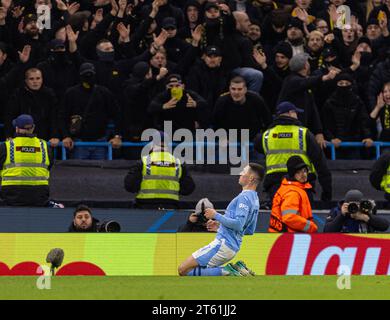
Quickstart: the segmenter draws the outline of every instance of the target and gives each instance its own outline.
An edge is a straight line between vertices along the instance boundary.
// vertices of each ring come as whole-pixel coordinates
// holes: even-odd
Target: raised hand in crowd
[[[256,49],[254,49],[253,52],[253,56],[256,62],[260,65],[263,70],[267,68],[267,59],[265,53]]]
[[[5,25],[6,23],[7,11],[8,10],[3,7],[0,7],[0,25]]]
[[[29,45],[25,45],[22,50],[23,51],[18,51],[19,56],[19,60],[23,63],[27,63],[30,57],[31,50],[31,46]]]
[[[23,15],[25,8],[26,7],[17,6],[13,8],[11,12],[12,12],[12,17],[16,19],[18,19]]]
[[[152,54],[154,55],[160,48],[160,47],[164,46],[164,45],[168,38],[168,33],[166,30],[162,29],[159,35],[159,36],[156,37],[154,33],[153,36],[153,42],[150,49],[151,53]]]
[[[117,26],[117,28],[116,28],[119,34],[119,37],[118,42],[121,43],[126,43],[130,42],[130,25],[129,25],[126,27],[123,22],[120,22]]]
[[[323,81],[327,81],[335,79],[335,78],[341,71],[340,69],[333,67],[331,67],[327,70],[329,70],[328,74],[324,75],[322,78]]]
[[[11,7],[12,1],[13,0],[1,0],[1,6],[7,10]]]
[[[79,35],[79,31],[78,31],[75,33],[70,25],[67,25],[65,29],[66,29],[66,33],[69,44],[69,52],[72,53],[76,52],[77,50],[77,40]]]
[[[188,98],[186,106],[188,108],[196,108],[197,106],[197,104],[195,100],[189,95],[191,94],[187,94],[187,98]]]
[[[159,74],[156,76],[156,80],[159,81],[161,80],[168,75],[169,71],[167,68],[163,67],[162,66],[159,70]]]
[[[111,0],[110,2],[111,6],[111,9],[110,14],[113,16],[117,16],[119,9],[119,7],[116,1],[115,0]]]
[[[97,10],[93,16],[93,19],[91,25],[91,29],[95,29],[97,25],[98,24],[102,21],[104,17],[103,16],[103,9],[101,8]]]
[[[205,30],[203,26],[204,25],[198,25],[195,29],[191,31],[192,39],[193,40],[192,43],[195,47],[198,46],[202,38],[202,36]]]
[[[172,98],[172,99],[167,102],[168,103],[163,104],[163,110],[166,110],[174,108],[177,106],[178,100],[176,98]]]
[[[384,12],[381,16],[381,19],[378,20],[381,31],[383,36],[386,37],[390,35],[390,33],[388,29],[388,19],[386,14]]]
[[[377,101],[375,107],[372,111],[370,115],[371,118],[376,120],[381,110],[386,104],[384,98],[382,91],[377,97]]]
[[[118,18],[123,18],[126,13],[127,4],[127,0],[119,0],[118,4],[119,4]]]

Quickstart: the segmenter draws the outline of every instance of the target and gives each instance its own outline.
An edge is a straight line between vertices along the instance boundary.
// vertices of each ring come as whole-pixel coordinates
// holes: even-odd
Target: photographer
[[[324,232],[329,233],[333,232],[356,233],[363,233],[384,232],[388,229],[389,225],[388,221],[375,215],[376,211],[375,202],[368,200],[363,200],[363,194],[358,190],[351,190],[346,193],[343,203],[342,201],[338,207],[332,209],[328,217],[324,228]]]
[[[84,205],[79,205],[74,212],[74,217],[72,222],[67,232],[120,232],[120,226],[117,222],[113,221],[105,221],[102,223],[97,219],[92,216],[92,211],[88,206]]]
[[[197,204],[194,212],[190,214],[186,223],[182,225],[178,228],[178,232],[216,232],[219,226],[218,222],[213,220],[209,220],[204,216],[205,210],[210,208],[213,209],[215,208],[208,198],[202,198]]]

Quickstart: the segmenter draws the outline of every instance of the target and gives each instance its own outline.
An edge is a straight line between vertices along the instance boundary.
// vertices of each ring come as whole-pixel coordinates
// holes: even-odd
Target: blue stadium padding
[[[72,221],[74,208],[57,209],[45,208],[17,207],[13,208],[9,207],[0,207],[0,233],[16,233],[20,232],[33,233],[57,233],[66,232]],[[120,209],[104,209],[92,208],[93,216],[101,221],[116,220],[121,226],[122,232],[137,233],[143,233],[147,232],[160,233],[176,232],[179,226],[185,223],[191,211],[175,211]],[[269,211],[265,211],[261,210],[259,216],[256,232],[267,232],[269,221]],[[315,211],[315,220],[321,232],[323,228],[328,211]],[[390,214],[377,214],[389,220],[390,220]],[[221,212],[224,210],[217,210]]]

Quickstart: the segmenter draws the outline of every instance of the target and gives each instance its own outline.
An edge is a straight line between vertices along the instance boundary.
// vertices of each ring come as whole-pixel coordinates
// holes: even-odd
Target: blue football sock
[[[191,276],[222,276],[222,268],[218,267],[212,268],[207,268],[197,267],[195,268],[186,275]]]

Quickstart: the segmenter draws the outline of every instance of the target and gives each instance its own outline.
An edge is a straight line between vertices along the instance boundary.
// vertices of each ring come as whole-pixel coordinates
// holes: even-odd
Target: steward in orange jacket
[[[307,165],[300,156],[291,156],[287,162],[289,177],[283,179],[280,187],[274,197],[270,219],[269,232],[296,232],[313,233],[317,231],[318,227],[313,221],[311,205],[306,190],[312,188],[311,184],[307,182],[308,170]]]

